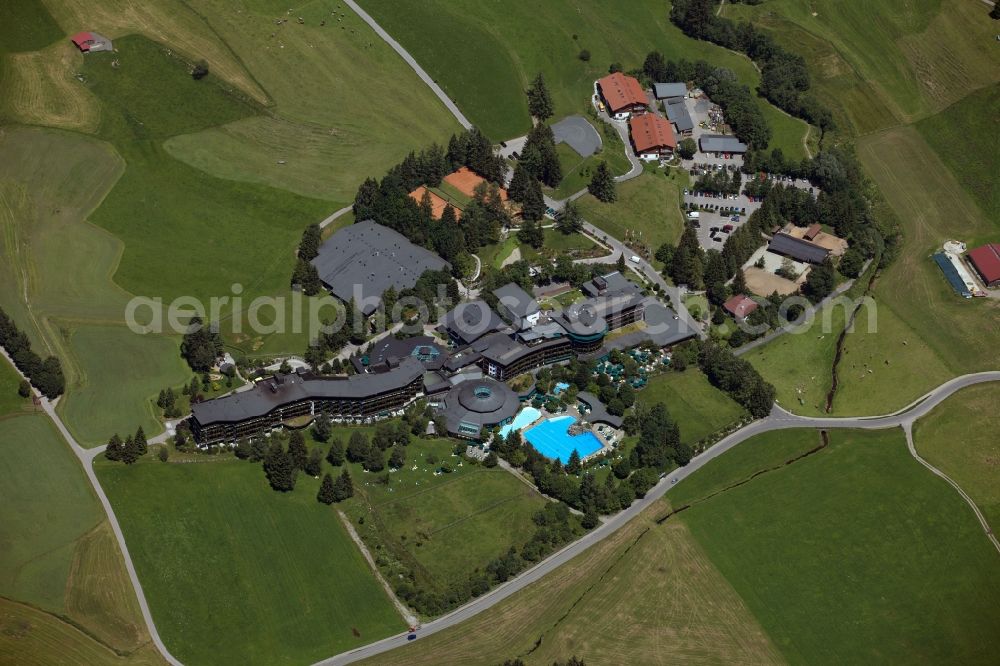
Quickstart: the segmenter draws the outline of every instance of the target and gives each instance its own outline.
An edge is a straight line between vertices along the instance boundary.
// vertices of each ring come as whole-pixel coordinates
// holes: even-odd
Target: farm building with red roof
[[[758,303],[743,294],[730,297],[723,305],[723,309],[731,314],[736,320],[743,320],[758,308]]]
[[[677,145],[672,125],[669,121],[655,114],[649,113],[630,117],[629,122],[631,140],[636,154],[643,160],[657,160],[673,153]]]
[[[969,251],[967,255],[974,268],[983,280],[987,287],[1000,287],[1000,243],[992,243],[974,249]]]
[[[635,113],[644,113],[648,107],[648,97],[637,79],[625,75],[619,72],[615,72],[598,80],[597,84],[599,92],[610,115],[618,119],[624,119]]]
[[[109,51],[113,50],[112,41],[108,38],[94,32],[87,31],[83,31],[75,34],[70,37],[71,41],[76,45],[79,50],[84,53],[100,51]]]

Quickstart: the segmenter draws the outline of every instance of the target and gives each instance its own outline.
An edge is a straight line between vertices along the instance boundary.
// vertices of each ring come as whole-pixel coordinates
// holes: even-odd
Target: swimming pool
[[[567,415],[548,419],[526,431],[523,436],[540,453],[549,458],[558,458],[563,464],[567,463],[574,448],[578,452],[581,458],[585,457],[601,449],[601,441],[590,431],[576,435],[569,435],[568,430],[576,421],[575,417]]]
[[[499,432],[499,435],[505,438],[511,431],[520,429],[535,421],[541,414],[539,409],[529,406],[522,409],[515,417],[512,422],[502,427]]]
[[[560,382],[555,384],[553,388],[553,395],[557,396],[570,387],[570,384],[564,382]]]

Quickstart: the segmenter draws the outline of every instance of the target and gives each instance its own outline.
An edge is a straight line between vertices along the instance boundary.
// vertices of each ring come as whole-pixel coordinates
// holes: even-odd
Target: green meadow
[[[663,402],[680,429],[681,441],[692,444],[737,422],[746,415],[744,410],[728,396],[711,385],[705,375],[699,369],[689,369],[682,372],[670,372],[654,377],[636,396],[638,402],[648,405]]]
[[[884,662],[989,663],[997,648],[1000,611],[995,602],[1000,590],[1000,560],[959,494],[909,456],[901,430],[872,432],[832,431],[829,447],[699,503],[678,516],[742,599],[789,663],[861,663]],[[783,437],[799,439],[804,450],[818,443],[815,430],[784,432]],[[722,462],[729,456],[757,455],[752,439],[716,461],[735,470],[740,466]],[[743,480],[744,467],[733,478]]]
[[[149,458],[133,466],[98,462],[97,473],[118,515],[161,636],[173,654],[189,664],[297,664],[311,662],[384,637],[405,628],[401,619],[337,516],[336,509],[316,502],[319,481],[300,474],[295,491],[282,495],[271,490],[260,466],[228,457],[164,464]]]

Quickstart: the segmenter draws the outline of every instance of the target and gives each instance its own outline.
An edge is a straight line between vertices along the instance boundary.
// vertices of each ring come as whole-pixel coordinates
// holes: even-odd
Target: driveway
[[[602,140],[600,135],[597,131],[583,116],[575,115],[567,117],[551,126],[556,143],[565,143],[582,157],[587,157],[594,154],[602,148]]]

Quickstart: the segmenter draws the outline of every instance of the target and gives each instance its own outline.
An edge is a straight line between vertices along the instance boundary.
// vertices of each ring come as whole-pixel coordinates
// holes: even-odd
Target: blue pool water
[[[568,415],[550,418],[524,432],[524,437],[540,453],[549,458],[558,458],[563,464],[567,463],[573,450],[577,450],[581,458],[585,457],[597,451],[601,448],[600,440],[592,432],[588,432],[573,436],[568,433],[568,429],[576,422],[575,417]]]
[[[511,431],[520,429],[528,425],[537,419],[541,414],[539,409],[529,406],[522,409],[515,417],[512,422],[502,427],[499,432],[500,436],[505,438]]]
[[[570,387],[569,383],[560,382],[555,384],[553,388],[553,394],[557,396]]]

